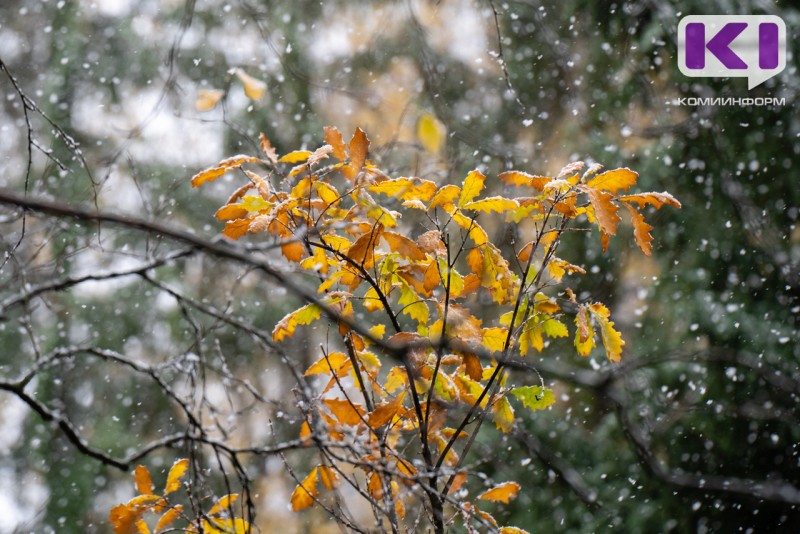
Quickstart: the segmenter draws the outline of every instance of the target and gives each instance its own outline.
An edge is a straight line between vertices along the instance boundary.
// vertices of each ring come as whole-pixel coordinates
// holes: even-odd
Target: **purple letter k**
[[[701,69],[705,67],[705,51],[706,47],[727,69],[748,69],[747,64],[729,48],[730,44],[747,27],[747,23],[732,22],[727,24],[711,39],[705,44],[705,25],[701,23],[691,23],[686,26],[686,66],[691,69]]]

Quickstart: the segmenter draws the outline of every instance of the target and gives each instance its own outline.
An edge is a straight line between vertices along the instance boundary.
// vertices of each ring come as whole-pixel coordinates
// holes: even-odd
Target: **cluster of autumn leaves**
[[[134,475],[135,484],[138,495],[126,503],[118,505],[111,510],[109,519],[116,534],[157,534],[176,531],[174,523],[181,518],[190,525],[179,530],[190,534],[197,534],[201,532],[208,534],[243,534],[251,532],[249,524],[242,519],[233,517],[233,505],[238,498],[237,494],[226,495],[217,500],[201,518],[189,518],[184,511],[184,506],[173,502],[175,493],[182,487],[181,480],[185,475],[190,462],[185,458],[174,463],[169,471],[163,493],[157,495],[149,470],[140,464],[135,470]],[[146,519],[149,516],[158,517],[151,531]]]
[[[338,326],[339,346],[323,349],[319,359],[306,370],[306,376],[324,378],[312,407],[307,408],[300,436],[309,443],[338,442],[349,445],[336,458],[320,446],[320,463],[298,484],[290,500],[294,511],[304,510],[323,498],[320,489],[335,490],[352,471],[342,471],[345,463],[362,471],[364,483],[354,486],[391,521],[402,521],[408,503],[425,483],[429,497],[455,504],[468,529],[471,522],[498,527],[494,517],[477,507],[476,501],[507,502],[521,489],[516,482],[505,482],[482,493],[472,503],[456,496],[468,478],[462,461],[474,440],[467,425],[488,416],[502,432],[512,431],[515,411],[510,398],[534,412],[554,403],[553,392],[541,385],[509,386],[506,361],[544,350],[547,341],[569,336],[565,315],[574,315],[574,345],[579,355],[588,356],[599,338],[609,360],[619,361],[624,343],[604,304],[579,301],[569,287],[554,296],[546,294],[567,275],[585,271],[556,255],[562,236],[579,218],[598,228],[604,251],[619,228],[621,207],[629,213],[637,245],[646,254],[651,254],[651,230],[640,210],[644,207],[681,206],[669,193],[627,193],[639,176],[625,167],[603,172],[600,165],[569,164],[552,178],[513,170],[501,173],[497,180],[517,195],[481,197],[488,178],[475,169],[458,184],[440,184],[416,177],[390,177],[368,159],[369,139],[359,128],[347,144],[338,130],[327,127],[323,146],[314,151],[299,150],[280,156],[262,133],[261,156],[233,156],[191,178],[196,188],[238,169],[246,181],[214,215],[224,223],[223,235],[236,240],[250,233],[270,236],[285,258],[315,279],[319,298],[286,315],[273,329],[273,340],[280,343],[326,315]],[[501,223],[527,226],[527,241],[511,253],[496,246],[482,223],[484,218],[499,218]],[[411,222],[427,228],[415,237],[408,232]],[[364,316],[375,320],[364,327]]]

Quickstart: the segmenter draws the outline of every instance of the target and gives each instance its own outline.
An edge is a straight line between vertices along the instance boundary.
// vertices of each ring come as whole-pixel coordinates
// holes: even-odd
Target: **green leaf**
[[[542,410],[555,403],[555,399],[552,390],[544,388],[540,386],[524,386],[512,389],[511,394],[515,396],[524,406],[532,411]]]

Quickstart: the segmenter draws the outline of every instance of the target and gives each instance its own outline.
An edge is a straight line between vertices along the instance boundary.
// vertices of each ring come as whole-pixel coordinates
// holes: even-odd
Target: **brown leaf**
[[[610,193],[587,187],[586,190],[595,213],[598,225],[603,233],[610,235],[616,235],[617,228],[620,218],[617,213],[618,207],[611,201],[614,196]]]
[[[269,162],[274,165],[278,163],[278,156],[276,151],[271,144],[263,132],[259,135],[260,141],[260,146],[262,151],[266,157]]]
[[[480,360],[475,354],[471,353],[463,353],[462,356],[463,361],[467,375],[472,379],[476,381],[480,380],[482,376],[483,370]]]
[[[371,428],[376,429],[390,422],[402,406],[402,403],[405,395],[405,391],[401,391],[401,393],[391,400],[383,403],[377,406],[374,411],[369,414],[367,422]]]
[[[425,260],[426,255],[414,241],[400,234],[389,231],[384,231],[382,235],[389,245],[390,249],[394,252],[397,252],[403,256],[412,260],[417,261]]]
[[[199,173],[192,177],[191,181],[192,187],[199,187],[206,183],[214,180],[231,170],[238,168],[247,163],[254,163],[262,161],[258,158],[249,156],[237,155],[221,161],[217,166],[209,168]]]
[[[371,268],[374,264],[374,250],[380,239],[383,232],[383,226],[378,224],[373,231],[362,235],[351,245],[347,252],[347,257],[359,265],[366,269]]]
[[[325,142],[333,147],[333,156],[342,162],[346,160],[347,156],[346,151],[346,146],[340,133],[337,128],[331,126],[327,126],[324,128]]]
[[[631,214],[631,220],[634,227],[634,236],[637,244],[644,254],[648,256],[651,255],[653,238],[649,232],[654,228],[647,223],[644,218],[634,207],[627,203],[624,204]]]
[[[361,128],[357,128],[349,144],[350,164],[355,174],[357,174],[364,166],[368,154],[370,142],[365,133]]]
[[[518,186],[530,186],[540,191],[543,191],[545,185],[550,182],[552,178],[544,176],[531,175],[527,173],[518,171],[507,171],[500,174],[498,178],[506,184]]]

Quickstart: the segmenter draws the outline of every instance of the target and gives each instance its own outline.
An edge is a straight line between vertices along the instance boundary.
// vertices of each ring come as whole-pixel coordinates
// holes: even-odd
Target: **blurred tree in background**
[[[505,452],[490,472],[513,474],[528,490],[509,506],[510,522],[533,531],[791,532],[800,521],[799,324],[800,194],[793,181],[800,163],[797,46],[800,11],[790,2],[472,2],[464,1],[331,2],[6,0],[0,7],[0,180],[3,259],[0,274],[0,459],[0,529],[23,532],[105,532],[108,508],[134,494],[128,476],[110,464],[169,466],[176,457],[196,452],[193,476],[215,488],[221,471],[250,484],[261,530],[325,530],[325,516],[291,514],[285,504],[294,486],[274,448],[296,438],[296,408],[283,384],[310,361],[302,342],[283,355],[259,337],[298,302],[256,274],[252,265],[197,251],[188,238],[178,245],[163,233],[59,215],[24,214],[8,194],[55,200],[179,230],[193,228],[196,237],[211,240],[219,228],[204,223],[230,190],[224,179],[193,195],[187,178],[231,152],[256,153],[259,132],[265,131],[281,153],[304,143],[313,148],[325,123],[350,132],[358,124],[371,134],[373,156],[409,174],[453,183],[476,165],[493,176],[510,166],[555,174],[565,161],[598,159],[610,168],[627,165],[639,171],[643,190],[670,190],[685,206],[678,212],[657,212],[656,254],[644,259],[620,240],[603,256],[598,242],[573,236],[569,258],[587,268],[590,294],[610,305],[627,342],[622,365],[578,361],[555,343],[537,366],[559,402],[515,429],[511,437],[488,434],[480,446]],[[790,54],[785,71],[750,92],[742,79],[685,78],[677,69],[677,23],[685,14],[776,14],[786,22]],[[782,107],[680,106],[674,100],[692,96],[768,96],[787,99]],[[416,128],[426,113],[434,115],[448,134],[440,155],[424,150]],[[232,448],[255,442],[245,465],[233,465],[212,437],[191,433],[214,421]],[[492,228],[497,243],[514,240],[515,228]],[[266,254],[254,239],[246,253]]]

